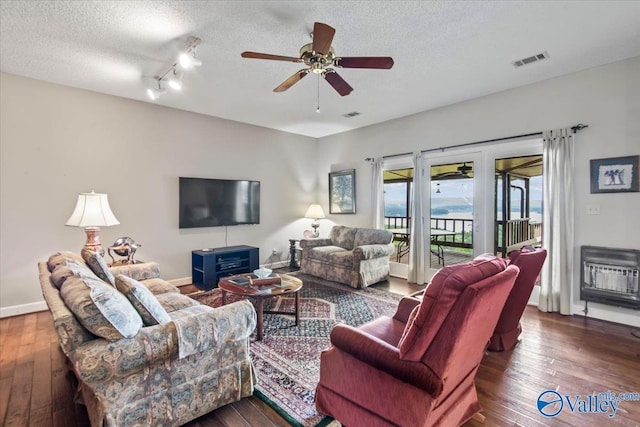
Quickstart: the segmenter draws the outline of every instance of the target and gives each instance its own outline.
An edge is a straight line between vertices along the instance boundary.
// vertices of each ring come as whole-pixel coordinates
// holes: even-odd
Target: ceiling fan
[[[244,58],[262,59],[303,63],[308,67],[298,71],[273,90],[276,92],[281,92],[285,91],[310,73],[319,74],[342,96],[348,95],[354,90],[343,78],[339,76],[333,67],[346,68],[391,69],[394,63],[391,57],[337,57],[331,44],[336,30],[325,23],[315,22],[312,35],[313,41],[300,48],[300,57],[293,57],[276,55],[247,51],[240,54]]]
[[[460,174],[460,175],[464,177],[468,177],[468,173],[471,171],[473,171],[473,167],[472,166],[468,166],[467,167],[466,162],[464,162],[463,165],[458,167],[457,170]]]
[[[466,165],[466,162],[461,165],[456,167],[455,171],[450,171],[442,173],[432,177],[433,180],[435,178],[440,179],[450,179],[469,178],[469,172],[473,172],[473,166]],[[452,167],[456,165],[454,165],[448,165]]]

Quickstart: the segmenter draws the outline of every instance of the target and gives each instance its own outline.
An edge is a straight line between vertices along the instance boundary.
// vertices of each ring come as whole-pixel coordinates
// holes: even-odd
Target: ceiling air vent
[[[549,54],[545,51],[536,55],[521,59],[514,62],[513,63],[513,64],[516,68],[533,63],[549,58]]]
[[[354,111],[346,114],[343,114],[343,117],[350,118],[360,115],[362,113],[356,112],[358,111]]]

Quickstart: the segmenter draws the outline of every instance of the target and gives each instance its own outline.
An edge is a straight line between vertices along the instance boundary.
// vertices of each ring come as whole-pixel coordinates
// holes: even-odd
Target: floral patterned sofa
[[[217,408],[253,394],[255,376],[249,353],[249,337],[256,325],[256,312],[247,300],[213,309],[181,294],[176,287],[161,279],[157,262],[108,268],[102,257],[92,252],[83,252],[82,257],[69,252],[58,253],[38,264],[42,291],[52,315],[61,348],[68,358],[78,380],[78,395],[86,406],[91,426],[170,426],[181,425]]]
[[[393,237],[392,233],[386,230],[359,228],[352,228],[344,226],[334,226],[330,233],[330,237],[325,239],[304,239],[299,242],[302,249],[301,272],[325,279],[349,285],[355,288],[363,288],[389,278],[389,256],[394,253]]]

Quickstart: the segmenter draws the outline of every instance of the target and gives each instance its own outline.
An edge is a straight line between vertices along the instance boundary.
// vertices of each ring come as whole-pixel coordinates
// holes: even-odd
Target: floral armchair
[[[393,237],[392,233],[386,230],[359,228],[352,228],[344,226],[333,226],[329,238],[319,239],[304,239],[299,242],[302,249],[301,272],[325,279],[349,285],[354,288],[363,288],[389,278],[389,256],[394,253]]]

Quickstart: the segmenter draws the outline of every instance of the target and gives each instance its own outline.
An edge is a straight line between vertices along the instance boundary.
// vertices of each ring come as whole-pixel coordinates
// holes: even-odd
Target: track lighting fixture
[[[167,92],[166,89],[162,88],[161,85],[160,81],[157,81],[157,88],[151,88],[147,89],[147,94],[150,99],[154,101],[158,99]]]
[[[182,89],[182,84],[183,73],[180,69],[188,69],[202,65],[202,61],[195,57],[195,48],[202,40],[191,35],[187,41],[187,47],[181,52],[176,61],[168,66],[160,73],[154,77],[155,82],[158,86],[147,89],[147,95],[152,100],[156,100],[167,92],[162,86],[163,82],[172,89],[178,91]]]
[[[182,72],[174,70],[173,68],[173,73],[167,78],[167,82],[168,86],[175,90],[179,90],[178,91],[182,89],[182,76],[183,76]]]
[[[195,67],[202,66],[202,61],[195,57],[195,49],[188,53],[184,52],[180,54],[179,59],[179,63],[183,69],[189,69]]]

